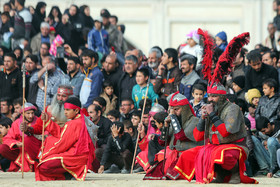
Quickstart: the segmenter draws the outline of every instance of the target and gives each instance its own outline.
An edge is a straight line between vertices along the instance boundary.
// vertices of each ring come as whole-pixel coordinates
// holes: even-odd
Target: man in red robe
[[[5,158],[11,161],[10,167],[8,171],[12,171],[15,172],[21,170],[22,164],[22,156],[24,156],[24,172],[34,171],[34,166],[35,160],[39,152],[41,144],[41,136],[39,135],[30,136],[30,134],[24,134],[24,155],[22,152],[22,133],[20,130],[20,125],[22,121],[26,122],[28,126],[32,127],[35,123],[37,119],[34,113],[37,109],[35,106],[30,103],[25,103],[24,108],[25,112],[23,117],[21,114],[20,118],[13,122],[12,126],[9,130],[7,135],[3,139],[3,144],[0,145],[0,154]]]
[[[202,117],[193,131],[194,138],[198,141],[204,140],[206,145],[193,148],[183,152],[178,161],[174,169],[178,171],[182,177],[189,181],[191,181],[195,174],[197,184],[198,183],[222,183],[227,182],[235,184],[240,182],[247,183],[257,183],[257,181],[244,175],[245,167],[244,161],[247,159],[248,149],[246,143],[246,134],[244,118],[239,106],[238,106],[226,100],[226,92],[224,86],[219,83],[212,84],[214,85],[207,88],[208,97],[208,102],[209,104],[202,107]],[[212,179],[216,176],[215,180]]]
[[[64,110],[65,115],[69,121],[62,127],[50,119],[50,116],[46,113],[42,113],[41,117],[36,122],[42,126],[44,120],[46,121],[45,130],[49,132],[52,136],[47,137],[43,145],[43,152],[39,156],[39,163],[35,172],[35,177],[37,181],[62,180],[68,179],[73,177],[77,180],[82,181],[85,179],[87,172],[88,164],[93,162],[94,156],[94,147],[86,126],[85,122],[84,115],[80,113],[81,109],[81,104],[78,98],[74,97],[69,97],[64,104]],[[36,134],[40,134],[43,130],[40,128],[29,128],[28,131]]]

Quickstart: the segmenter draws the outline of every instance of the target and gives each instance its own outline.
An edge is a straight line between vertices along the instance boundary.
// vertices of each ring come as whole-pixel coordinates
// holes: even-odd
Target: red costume
[[[70,173],[73,177],[80,181],[85,179],[87,173],[88,167],[92,162],[94,158],[94,147],[91,139],[88,133],[85,123],[84,119],[84,115],[78,114],[74,119],[65,123],[64,127],[61,127],[57,124],[51,120],[48,120],[45,125],[46,131],[48,131],[52,136],[47,137],[44,143],[44,148],[43,153],[40,154],[40,162],[35,173],[35,177],[37,181],[58,180],[64,180],[66,172]],[[74,109],[79,107],[69,103],[65,103],[64,106],[65,108]],[[43,122],[40,118],[37,120],[38,126],[42,126]],[[34,129],[34,133],[40,133],[40,128]]]
[[[11,161],[10,167],[8,171],[13,171],[15,172],[21,170],[22,164],[22,155],[25,155],[24,156],[24,172],[33,171],[34,171],[34,161],[36,158],[39,152],[39,150],[41,146],[41,140],[38,139],[34,136],[27,136],[25,133],[24,140],[24,150],[25,150],[24,154],[22,154],[22,147],[18,148],[15,144],[22,142],[22,133],[20,130],[20,125],[22,121],[23,117],[21,116],[20,118],[13,122],[13,123],[7,134],[3,139],[3,143],[0,147],[0,154],[4,157]],[[32,127],[35,123],[37,119],[36,115],[33,121],[27,125]]]

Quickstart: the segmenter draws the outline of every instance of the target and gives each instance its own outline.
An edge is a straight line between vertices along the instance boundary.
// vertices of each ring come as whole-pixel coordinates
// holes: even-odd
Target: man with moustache
[[[34,126],[37,119],[34,113],[38,109],[30,103],[25,103],[24,108],[25,112],[23,117],[22,113],[22,109],[20,118],[13,122],[13,123],[7,134],[3,139],[3,144],[0,145],[0,155],[1,155],[11,161],[11,165],[10,166],[9,171],[16,172],[20,170],[22,165],[22,159],[21,159],[23,155],[22,150],[22,133],[20,130],[20,126],[21,122],[25,121],[29,127]],[[25,146],[24,153],[24,172],[30,171],[34,171],[34,161],[38,155],[41,144],[42,135],[31,135],[27,133],[24,138],[24,148]]]
[[[180,58],[181,64],[181,70],[183,74],[183,76],[181,80],[180,87],[179,86],[180,93],[187,97],[188,100],[190,100],[192,96],[192,87],[195,82],[199,79],[201,78],[199,76],[195,71],[197,59],[196,57],[190,54],[184,53],[183,53]]]
[[[152,70],[151,79],[155,79],[158,74],[158,67],[161,62],[162,54],[162,50],[158,47],[154,47],[150,49],[148,59],[148,65],[151,70]]]
[[[193,131],[193,135],[196,141],[209,140],[209,143],[205,142],[205,145],[190,149],[182,153],[174,169],[179,172],[182,177],[189,181],[191,181],[195,174],[197,184],[198,183],[222,183],[226,182],[234,184],[242,182],[245,183],[255,183],[256,181],[244,175],[245,167],[244,161],[247,159],[248,149],[246,143],[246,134],[244,118],[239,106],[230,102],[226,98],[226,91],[224,86],[219,83],[210,84],[207,89],[208,97],[208,104],[202,107],[202,116]],[[214,176],[214,171],[216,174],[216,179],[212,180]]]
[[[48,71],[47,93],[46,96],[46,105],[50,104],[52,99],[56,93],[58,88],[60,84],[62,84],[64,80],[64,76],[62,72],[57,70],[54,60],[49,56],[45,56],[47,57],[44,57],[42,62],[43,66],[43,68],[39,71],[33,74],[33,75],[30,79],[30,84],[34,84],[37,83],[38,87],[39,87],[36,100],[36,104],[41,112],[42,111],[44,110],[44,97],[46,72],[47,71]],[[46,70],[46,66],[47,66],[47,70]]]

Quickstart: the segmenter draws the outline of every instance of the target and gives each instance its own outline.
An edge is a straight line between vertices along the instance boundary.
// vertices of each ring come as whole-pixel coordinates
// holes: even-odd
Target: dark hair
[[[138,110],[134,110],[132,114],[132,116],[139,116],[137,117],[141,118],[141,114],[142,112]]]
[[[274,88],[274,91],[275,93],[278,92],[279,87],[276,81],[277,80],[275,80],[271,78],[264,80],[262,84],[262,85],[266,84],[269,88]]]
[[[31,59],[31,61],[37,64],[38,62],[38,57],[36,55],[30,54],[26,56],[26,59],[29,58]]]
[[[111,15],[110,18],[112,18],[116,19],[116,23],[118,23],[118,17],[115,15]]]
[[[152,105],[152,100],[148,98],[146,100],[146,104],[145,108],[151,109]],[[146,99],[141,99],[143,100],[140,100],[139,104],[139,108],[142,110],[143,109],[144,101]]]
[[[107,114],[107,116],[111,115],[112,116],[116,118],[116,119],[119,118],[120,118],[120,112],[117,110],[110,110]]]
[[[182,53],[180,56],[180,61],[182,62],[186,60],[188,61],[189,65],[193,65],[193,70],[197,69],[196,68],[197,61],[197,57],[194,56],[190,54],[186,53]]]
[[[49,51],[50,47],[50,43],[44,42],[43,43],[42,42],[40,46],[45,45],[46,45]]]
[[[95,97],[97,98],[93,99],[93,101],[97,101],[102,107],[106,107],[106,103],[107,104],[105,99],[102,97]]]
[[[242,113],[245,114],[243,113],[248,112],[248,109],[247,104],[243,99],[239,99],[238,97],[236,104],[242,109]]]
[[[266,128],[268,127],[268,123],[270,123],[270,122],[267,118],[263,116],[259,116],[256,120],[256,129],[259,131],[261,131],[261,129]]]
[[[164,108],[167,112],[169,106],[168,101],[166,99],[162,98],[158,98],[157,101],[157,103],[164,107]],[[154,100],[154,102],[155,102],[155,101]]]
[[[103,89],[105,89],[107,87],[113,87],[113,83],[109,80],[105,80],[103,83]]]
[[[79,107],[81,107],[81,103],[79,99],[80,98],[78,98],[74,96],[70,96],[65,102],[65,103],[69,103],[75,105]]]
[[[265,46],[261,46],[263,47],[259,47],[261,48],[259,49],[261,54],[263,53],[264,54],[266,52],[271,51],[271,49]]]
[[[48,16],[50,18],[53,20],[54,20],[54,15],[53,17],[52,12],[55,8],[56,9],[58,13],[58,17],[61,22],[62,14],[58,6],[52,6],[52,7]]]
[[[265,51],[263,55],[268,54],[269,54],[269,55],[271,59],[276,58],[276,62],[278,62],[279,58],[279,54],[278,56],[277,52],[270,51],[266,51],[266,53]]]
[[[75,64],[81,64],[80,59],[79,58],[74,56],[70,56],[69,58],[68,56],[68,62],[70,60],[74,61]]]
[[[178,62],[178,54],[176,49],[172,48],[168,48],[163,51],[168,55],[168,58],[172,58],[171,57],[173,58],[172,61],[174,63]]]
[[[237,96],[234,94],[226,94],[226,98],[231,102],[233,103],[237,103]]]
[[[143,74],[145,78],[146,77],[149,77],[149,70],[146,68],[140,68],[142,69],[138,69],[137,72],[139,72]]]
[[[12,126],[13,121],[11,119],[7,117],[4,117],[0,119],[0,125],[1,125],[7,128]]]
[[[131,98],[127,97],[128,98],[124,98],[120,101],[122,102],[125,101],[129,101],[131,103],[129,104],[134,104],[133,100]]]
[[[99,110],[102,115],[102,109],[99,105],[95,104],[91,104],[90,106],[94,106],[94,109],[97,114],[98,112]]]
[[[124,127],[123,123],[117,121],[112,123],[116,125],[118,129],[120,128],[119,134],[122,134],[124,131]]]
[[[243,58],[242,63],[246,62],[245,61],[246,48],[245,50],[245,48],[241,48],[240,54],[241,55],[239,56]]]
[[[18,98],[14,99],[13,104],[13,105],[17,105],[18,104],[22,106],[23,102],[23,100],[21,96],[20,98]]]
[[[130,129],[128,128],[132,128],[134,132],[134,130],[133,125],[131,121],[129,120],[124,120],[123,123],[125,128]]]
[[[4,57],[8,56],[6,57],[11,57],[13,60],[14,62],[16,59],[16,55],[13,53],[6,53],[5,52]]]
[[[91,59],[94,58],[94,60],[95,58],[94,63],[97,63],[99,59],[98,54],[96,52],[89,49],[87,49],[83,51],[81,55],[81,57],[90,57]]]
[[[144,114],[149,114],[150,110],[151,109],[146,107],[144,111]]]
[[[4,15],[8,17],[9,20],[10,18],[9,12],[2,12],[1,15],[2,17]]]
[[[159,123],[163,123],[164,125],[164,121],[165,119],[168,115],[168,113],[164,112],[159,112],[157,113],[153,116],[154,120],[158,122]]]
[[[32,53],[32,48],[30,46],[26,46],[23,51],[28,51],[31,55]]]
[[[26,0],[17,0],[17,1],[20,5],[24,7],[25,1]]]
[[[8,107],[9,106],[12,106],[12,102],[11,98],[7,97],[5,97],[1,99],[0,102],[7,102]]]
[[[4,6],[9,6],[10,10],[12,8],[10,3],[8,2],[3,5]]]
[[[197,83],[199,84],[194,84],[192,88],[192,92],[193,94],[195,90],[200,90],[204,92],[205,92],[205,87],[201,84]]]
[[[260,50],[256,49],[252,50],[247,54],[247,58],[249,63],[262,61],[262,57],[260,53]]]

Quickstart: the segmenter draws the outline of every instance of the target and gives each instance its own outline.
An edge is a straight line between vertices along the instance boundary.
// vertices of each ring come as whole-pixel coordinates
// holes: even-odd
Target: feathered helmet
[[[225,88],[220,82],[223,76],[229,74],[232,69],[233,65],[233,62],[243,46],[249,43],[250,37],[250,36],[249,32],[246,32],[239,35],[231,40],[225,50],[219,58],[219,59],[214,70],[213,75],[211,73],[213,50],[213,42],[214,44],[212,37],[207,33],[209,32],[205,31],[198,29],[198,34],[201,35],[204,40],[204,47],[202,64],[203,66],[202,72],[204,76],[205,77],[203,78],[208,80],[207,94],[221,94],[225,95],[226,94],[226,90]]]

